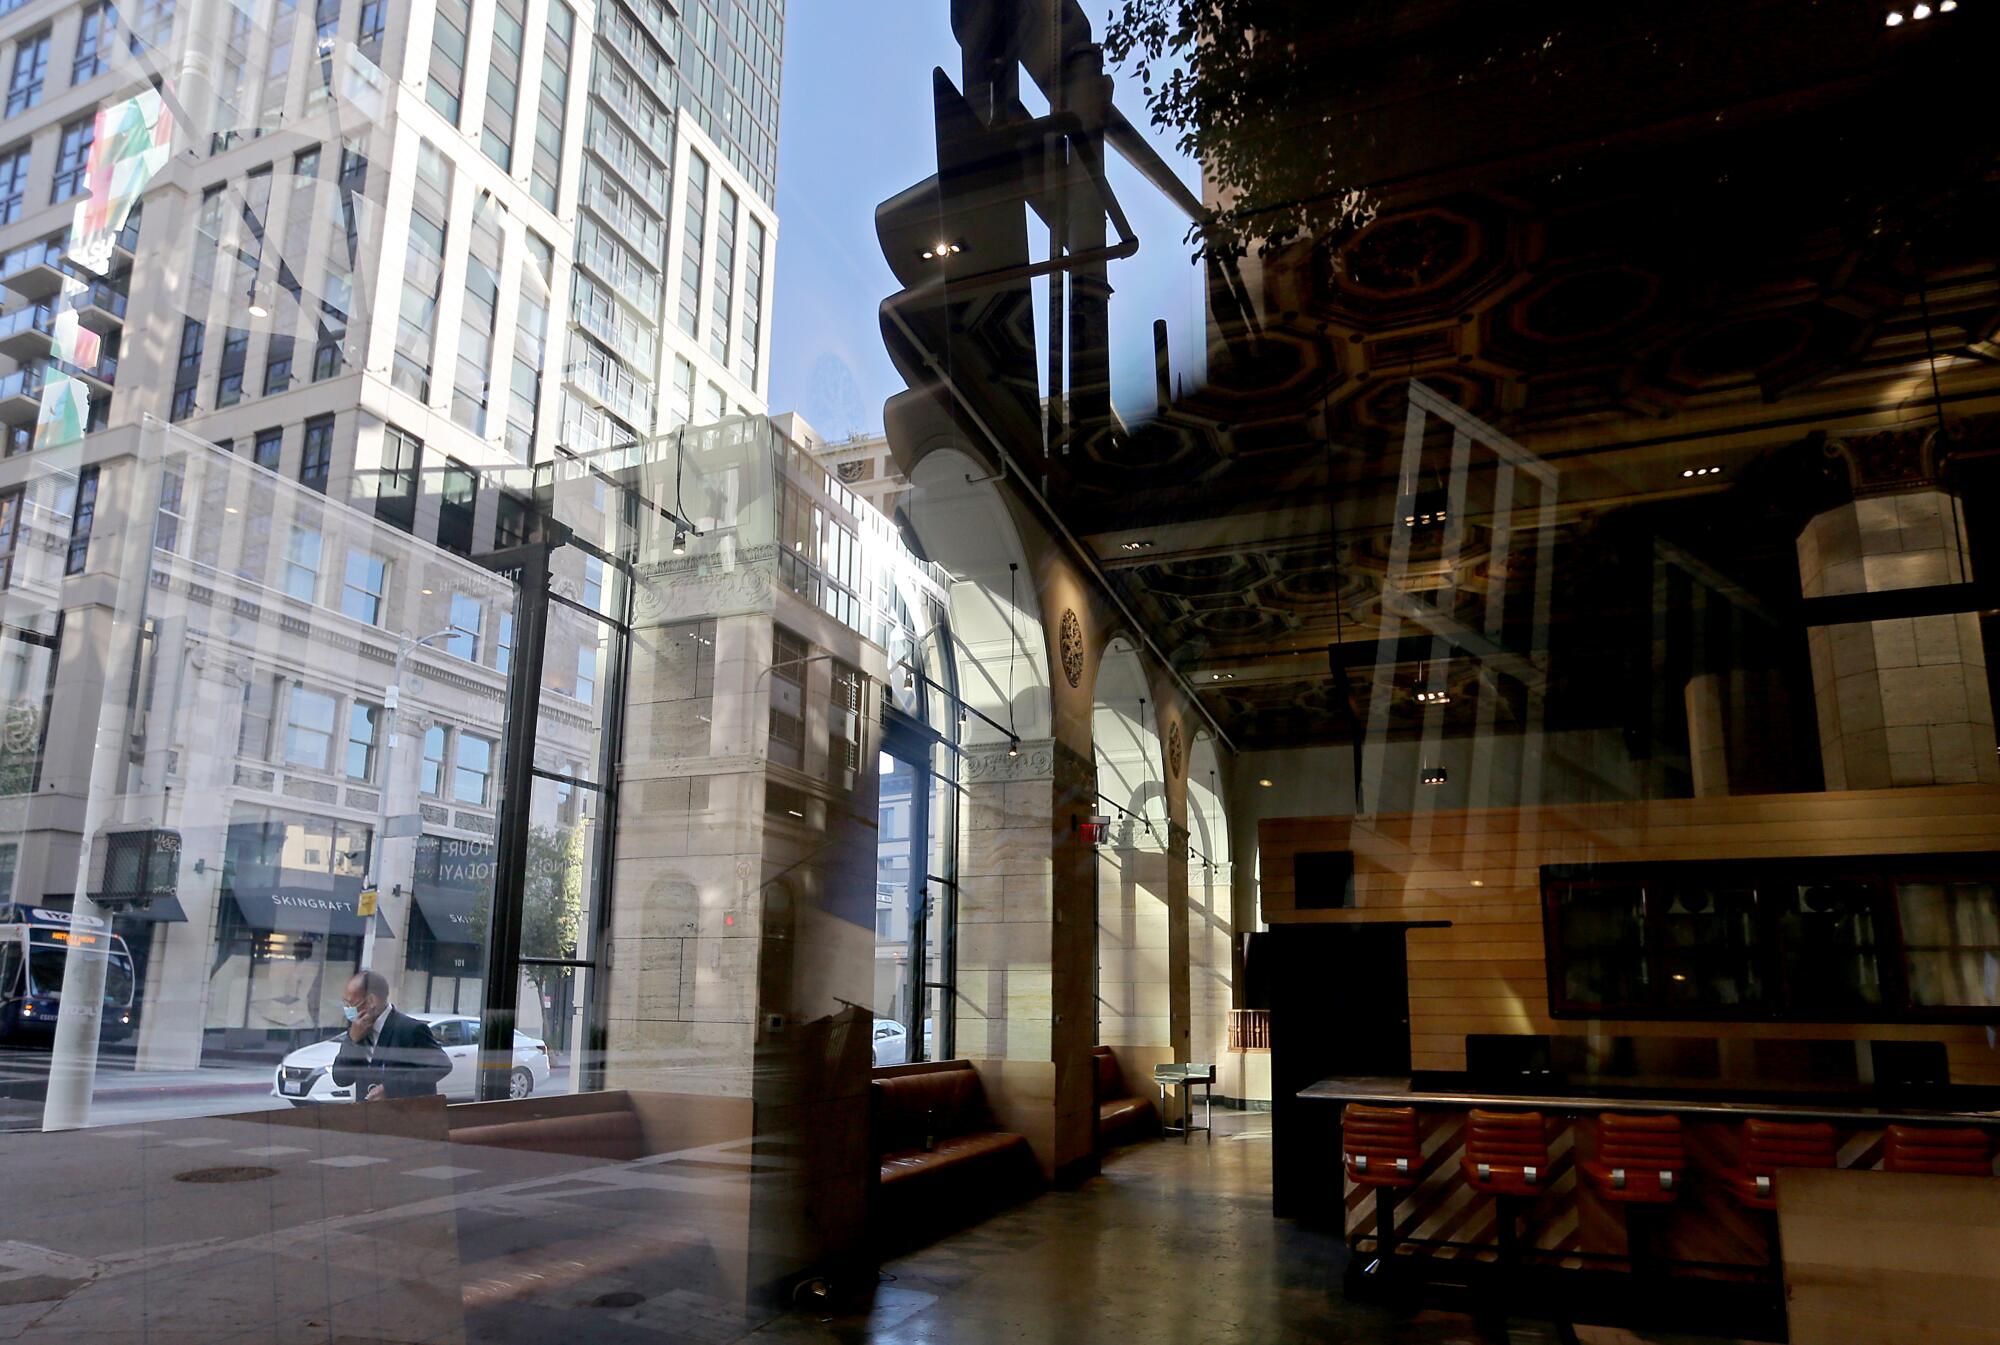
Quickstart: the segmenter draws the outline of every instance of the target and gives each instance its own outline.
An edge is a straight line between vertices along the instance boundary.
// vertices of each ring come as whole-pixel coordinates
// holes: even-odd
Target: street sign
[[[373,887],[365,887],[358,893],[357,908],[357,915],[365,919],[373,916],[377,913],[378,895],[377,889]]]

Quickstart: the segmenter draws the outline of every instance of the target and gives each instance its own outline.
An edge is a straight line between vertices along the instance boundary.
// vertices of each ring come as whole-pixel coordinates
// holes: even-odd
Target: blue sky
[[[774,413],[795,410],[827,438],[880,430],[883,401],[904,386],[883,351],[877,313],[879,302],[896,287],[873,234],[876,203],[936,171],[930,70],[941,65],[956,80],[960,59],[949,29],[949,0],[790,0],[785,43],[778,180],[779,239],[776,265],[769,406]],[[1199,270],[1188,261],[1183,217],[1114,158],[1110,179],[1141,240],[1139,255],[1113,266],[1113,396],[1127,417],[1140,416],[1153,405],[1151,322],[1166,318],[1175,371],[1193,385],[1202,370]],[[1119,81],[1119,104],[1136,124],[1146,122],[1135,81]],[[1193,166],[1173,152],[1166,136],[1155,142],[1191,186],[1197,181]],[[1030,231],[1031,246],[1047,247],[1039,224]]]

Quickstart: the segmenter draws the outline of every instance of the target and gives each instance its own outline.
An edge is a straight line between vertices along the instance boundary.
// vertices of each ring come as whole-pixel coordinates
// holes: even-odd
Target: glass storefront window
[[[206,1320],[138,1320],[129,1335],[259,1330],[318,1293],[305,1281],[266,1304],[183,1245],[167,1278],[132,1247],[228,1224],[256,1264],[260,1210],[351,1231],[361,1198],[423,1209],[362,1230],[459,1280],[370,1301],[414,1339],[578,1332],[576,1311],[686,1320],[739,1321],[749,1291],[860,1262],[883,1183],[873,1073],[962,1060],[1047,1178],[1100,1163],[1097,1080],[1215,1058],[1217,1099],[1279,1114],[1297,1100],[1282,1042],[1351,1045],[1346,1067],[1453,1083],[1487,1059],[1612,1061],[1786,1085],[2000,1087],[2000,755],[1993,732],[2000,575],[2000,314],[1985,2],[1902,10],[1702,4],[1337,6],[979,0],[924,6],[312,0],[0,0],[11,16],[0,193],[0,760],[0,1134],[71,1189],[136,1190],[112,1139],[161,1128],[138,1152],[274,1175],[178,1184],[126,1241],[89,1237],[61,1203],[23,1203],[0,1243],[78,1271],[77,1300],[216,1305]],[[443,1074],[377,1113],[334,1075],[358,974],[444,1053]],[[1372,1007],[1288,1036],[1251,972],[1324,938],[1318,975]],[[501,1184],[540,1164],[504,1274],[484,1264]],[[376,1335],[331,1297],[262,1334]],[[705,1269],[688,1270],[672,1195],[702,1206]],[[1630,1252],[1564,1211],[1582,1260]],[[65,1170],[83,1127],[106,1131],[83,1183]],[[620,1187],[574,1161],[650,1168]]]

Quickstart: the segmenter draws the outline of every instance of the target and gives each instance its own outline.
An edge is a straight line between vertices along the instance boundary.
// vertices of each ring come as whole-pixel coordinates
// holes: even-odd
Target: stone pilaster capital
[[[967,749],[965,778],[968,783],[998,783],[1053,780],[1055,771],[1055,742],[1051,739],[1021,741],[1017,755],[1010,755],[1008,743],[984,744]]]
[[[1903,492],[1938,486],[1940,437],[1937,425],[1928,424],[1825,439],[1821,449],[1839,480],[1856,496]]]

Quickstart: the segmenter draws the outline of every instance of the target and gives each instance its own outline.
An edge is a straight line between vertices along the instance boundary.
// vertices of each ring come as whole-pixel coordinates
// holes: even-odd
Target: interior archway
[[[1232,942],[1235,934],[1231,897],[1232,865],[1226,810],[1221,790],[1221,764],[1212,737],[1198,732],[1187,756],[1188,887],[1188,939],[1190,991],[1190,1047],[1193,1060],[1219,1062],[1227,1056],[1229,1011],[1233,1002]]]
[[[1047,643],[1033,575],[1017,531],[999,495],[976,461],[957,449],[943,448],[928,453],[914,468],[906,517],[926,555],[950,574],[949,639],[953,642],[959,697],[977,713],[968,716],[963,739],[968,746],[1006,741],[1009,732],[1026,741],[1050,737],[1052,723]],[[926,650],[926,663],[936,656]]]
[[[1097,848],[1097,1041],[1132,1053],[1131,1063],[1172,1058],[1168,851],[1169,821],[1156,720],[1143,665],[1128,638],[1112,639],[1098,667],[1093,713],[1093,742],[1100,815],[1109,820],[1108,835]]]

